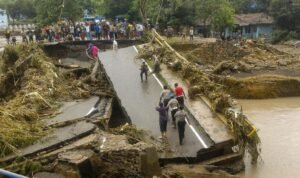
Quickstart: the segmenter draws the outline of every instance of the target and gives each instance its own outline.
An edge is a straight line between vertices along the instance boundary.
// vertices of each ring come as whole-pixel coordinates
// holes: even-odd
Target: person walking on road
[[[184,107],[184,98],[186,98],[186,96],[182,87],[177,84],[179,83],[175,83],[174,85],[175,87],[176,99],[177,99],[180,106],[180,107]]]
[[[167,107],[165,107],[164,108],[163,103],[159,103],[159,107],[156,107],[156,111],[160,112],[159,113],[159,124],[161,133],[161,137],[158,138],[162,139],[166,139],[167,137],[166,138],[167,126],[167,119],[168,121],[167,114]]]
[[[186,120],[187,116],[186,112],[185,112],[183,107],[180,107],[180,110],[176,112],[175,116],[177,123],[178,130],[179,136],[179,141],[180,145],[183,145],[183,141],[185,134],[185,127],[186,123],[185,118]]]
[[[179,108],[179,104],[176,98],[174,97],[172,97],[172,98],[168,103],[167,107],[170,109],[172,120],[173,127],[176,128],[176,120],[175,115]]]
[[[160,102],[158,103],[163,103],[165,107],[166,107],[168,103],[164,104],[164,101],[168,94],[171,92],[169,88],[168,90],[168,86],[165,85],[163,88],[163,92],[162,90],[160,97]]]
[[[147,82],[148,72],[148,68],[146,64],[146,62],[143,62],[140,69],[141,70],[140,75],[142,83],[143,81],[143,75],[145,75],[145,79]]]

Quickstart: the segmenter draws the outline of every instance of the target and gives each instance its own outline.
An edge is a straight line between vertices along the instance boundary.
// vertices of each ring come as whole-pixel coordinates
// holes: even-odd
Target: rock
[[[91,162],[92,157],[96,157],[96,155],[93,151],[89,150],[73,150],[75,151],[71,151],[59,154],[58,159],[60,165],[56,166],[60,168],[60,172],[62,172],[68,177],[75,177],[73,178],[82,177],[87,177],[92,178],[96,177],[95,169]],[[64,172],[64,170],[67,166],[71,171]]]
[[[157,176],[161,175],[161,171],[158,160],[158,155],[155,148],[154,147],[150,147],[145,149],[144,153],[141,154],[141,171],[145,177],[153,177],[153,175]]]
[[[238,62],[239,66],[239,70],[243,72],[251,72],[252,66],[242,61],[240,61]]]
[[[220,62],[215,68],[213,73],[218,74],[229,74],[231,72],[236,72],[238,68],[238,67],[234,62],[230,61],[222,61],[224,62]]]

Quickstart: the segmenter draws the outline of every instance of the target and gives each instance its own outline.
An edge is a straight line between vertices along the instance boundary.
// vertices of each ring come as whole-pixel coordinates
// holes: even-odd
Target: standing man
[[[26,33],[24,30],[25,29],[22,29],[21,34],[22,38],[22,42],[28,44],[28,41]]]
[[[100,40],[101,38],[100,39],[101,35],[101,28],[100,24],[97,23],[95,27],[95,31],[97,40]]]
[[[175,127],[176,129],[176,120],[175,115],[178,110],[179,106],[179,104],[176,98],[174,97],[172,97],[172,98],[168,103],[167,107],[170,109],[171,113],[172,121],[174,129]]]
[[[74,39],[76,36],[75,32],[75,28],[72,23],[69,28],[70,32],[70,33]]]
[[[186,40],[186,38],[187,30],[185,26],[182,31],[182,37],[181,35],[182,40]]]
[[[158,138],[162,139],[167,138],[166,136],[167,126],[167,119],[168,121],[167,114],[167,108],[163,106],[162,102],[161,104],[160,102],[159,107],[156,107],[156,111],[160,112],[159,113],[159,122],[161,134],[161,137]]]
[[[194,35],[194,28],[192,27],[191,26],[189,32],[190,36],[190,40],[193,41],[194,37],[193,39]]]
[[[160,62],[156,55],[153,55],[154,61],[154,68],[153,73],[159,73],[161,71],[160,66]]]
[[[168,89],[168,86],[164,85],[163,90],[161,93],[160,98],[160,102],[158,103],[164,103],[165,98],[166,98],[171,91]],[[164,105],[166,107],[168,103]]]
[[[28,34],[29,38],[29,42],[32,43],[33,43],[34,39],[33,41],[34,31],[33,33],[32,29],[29,29]]]
[[[177,122],[178,131],[179,135],[179,141],[180,145],[183,145],[183,139],[185,135],[184,136],[185,132],[185,127],[186,123],[185,119],[187,118],[187,114],[186,113],[183,109],[183,107],[180,107],[180,109],[177,113],[176,111],[175,117]]]
[[[87,40],[92,40],[91,29],[90,25],[91,24],[87,23],[85,25],[86,36]]]
[[[148,74],[150,75],[154,73],[156,74],[160,74],[159,73],[161,70],[160,66],[160,62],[156,55],[153,55],[154,61],[154,68],[152,72]]]
[[[186,96],[182,87],[179,86],[178,83],[176,83],[174,84],[175,88],[176,99],[177,99],[180,106],[180,107],[184,107],[184,98],[186,98]]]
[[[146,64],[146,62],[143,62],[140,69],[141,70],[140,75],[142,83],[143,81],[143,76],[145,73],[145,80],[147,81],[148,72],[148,68]]]
[[[5,37],[7,41],[7,44],[11,43],[10,42],[11,34],[9,30],[7,29],[5,33]]]

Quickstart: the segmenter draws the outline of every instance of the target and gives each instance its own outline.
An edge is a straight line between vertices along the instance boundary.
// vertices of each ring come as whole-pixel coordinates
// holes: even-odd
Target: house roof
[[[246,26],[256,24],[273,24],[274,20],[273,17],[270,16],[264,13],[251,13],[247,14],[236,14],[235,17],[235,24],[241,26]],[[204,23],[202,19],[197,19],[196,21],[196,25],[199,26],[209,26],[210,24],[210,19],[207,20],[205,24]]]
[[[235,15],[235,24],[239,25],[240,26],[246,26],[256,24],[273,24],[274,20],[272,17],[264,13],[252,13],[248,14],[239,14]]]

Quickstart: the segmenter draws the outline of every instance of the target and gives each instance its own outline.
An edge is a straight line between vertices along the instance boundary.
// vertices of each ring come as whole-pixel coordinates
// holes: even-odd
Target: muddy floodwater
[[[246,167],[245,178],[293,178],[300,177],[300,105],[300,96],[295,98],[286,98],[262,100],[238,100],[239,104],[243,106],[243,111],[257,127],[262,141],[262,157],[263,161],[257,167],[253,167],[248,163],[246,163]]]

